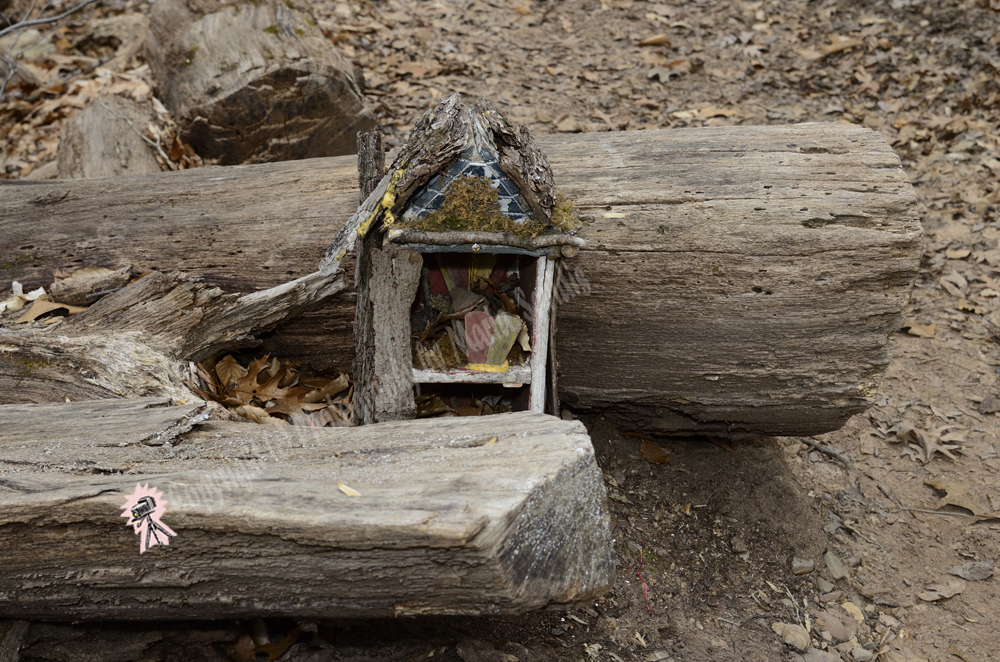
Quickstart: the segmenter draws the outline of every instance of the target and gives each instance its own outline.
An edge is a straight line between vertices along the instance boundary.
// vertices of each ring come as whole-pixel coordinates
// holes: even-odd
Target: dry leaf
[[[904,322],[902,327],[910,335],[925,338],[935,338],[936,324],[920,325],[911,320]]]
[[[338,483],[337,486],[345,495],[353,497],[359,497],[362,495],[352,488],[342,483]]]
[[[229,644],[229,647],[233,649],[231,656],[235,662],[244,662],[255,659],[255,645],[250,634],[244,632],[234,644]]]
[[[526,6],[518,6],[514,7],[514,11],[520,15],[531,15],[533,12],[531,8]]]
[[[219,379],[219,384],[224,388],[235,384],[237,380],[243,377],[247,374],[247,370],[240,365],[232,355],[228,355],[216,363],[215,372]]]
[[[270,416],[268,412],[264,409],[256,406],[247,404],[237,407],[234,412],[243,417],[260,424],[283,425],[288,425],[289,423],[282,419]]]
[[[349,385],[349,380],[347,374],[341,374],[339,377],[326,383],[325,385],[310,392],[303,397],[303,403],[323,402],[347,389]]]
[[[642,457],[652,464],[665,464],[669,462],[669,456],[664,450],[657,445],[644,439],[641,444],[640,449]]]
[[[956,429],[955,426],[937,427],[931,427],[926,430],[919,429],[907,422],[901,422],[895,434],[898,441],[908,444],[912,442],[918,442],[922,455],[921,459],[924,464],[929,463],[938,452],[955,461],[959,460],[950,451],[962,452],[962,447],[942,442],[961,440],[952,436],[949,438],[948,432]]]
[[[658,34],[654,36],[643,40],[638,43],[639,46],[645,46],[668,45],[671,43],[668,35],[664,34]]]
[[[68,315],[75,315],[88,309],[85,307],[74,306],[67,304],[57,303],[41,299],[37,299],[25,313],[14,322],[17,323],[24,323],[33,321],[45,314],[62,309],[66,310]]]
[[[986,502],[969,494],[967,485],[956,481],[940,480],[926,480],[925,484],[937,490],[943,491],[947,494],[939,502],[935,508],[939,510],[948,504],[971,512],[975,517],[975,521],[996,519],[1000,520],[1000,512],[995,512],[990,509]]]
[[[953,250],[946,250],[945,254],[948,259],[963,259],[967,257],[971,254],[971,249],[955,249]]]
[[[926,591],[918,593],[916,596],[922,600],[930,602],[950,598],[964,591],[966,587],[966,583],[960,579],[953,579],[944,584],[940,583],[934,583],[927,586]]]
[[[297,625],[282,641],[262,644],[256,647],[256,652],[263,652],[268,654],[268,662],[272,662],[282,656],[288,648],[297,641],[301,633],[301,628]]]
[[[945,276],[943,276],[938,280],[943,289],[954,296],[959,297],[963,297],[968,287],[968,282],[962,275],[956,272],[953,272]]]

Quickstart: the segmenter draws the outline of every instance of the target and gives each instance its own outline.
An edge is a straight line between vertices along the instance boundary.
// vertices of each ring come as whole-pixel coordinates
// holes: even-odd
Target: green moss
[[[444,200],[439,208],[424,217],[410,221],[400,221],[400,225],[426,231],[470,231],[503,232],[522,237],[535,237],[545,230],[546,226],[539,222],[533,220],[517,223],[503,214],[500,210],[498,193],[485,177],[463,176],[453,181],[446,190]]]
[[[314,19],[310,18],[306,18],[306,22],[311,26],[315,26],[318,24],[317,23]]]
[[[264,32],[275,35],[279,35],[280,31],[279,27],[276,25],[272,25],[263,29]]]
[[[575,212],[573,203],[566,198],[563,194],[557,191],[555,204],[552,210],[551,221],[553,225],[563,232],[568,232],[578,227],[579,219]]]
[[[297,36],[303,36],[305,31],[299,28],[296,28],[295,27],[294,32]]]
[[[53,365],[53,362],[38,357],[30,354],[25,355],[14,352],[0,352],[0,358],[19,367],[14,371],[12,376],[16,379],[15,387],[36,371]]]
[[[183,67],[188,67],[192,65],[197,52],[199,51],[199,46],[195,46],[188,50],[185,54],[185,58],[183,62]]]
[[[290,9],[294,10],[295,6],[292,0],[284,0],[284,4]]]

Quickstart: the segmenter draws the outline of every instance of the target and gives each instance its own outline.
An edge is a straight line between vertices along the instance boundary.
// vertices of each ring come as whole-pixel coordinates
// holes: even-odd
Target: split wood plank
[[[570,408],[611,411],[649,432],[813,434],[834,429],[870,405],[891,353],[890,337],[901,326],[901,311],[918,268],[921,232],[913,192],[897,158],[879,134],[848,123],[784,126],[728,127],[538,137],[539,147],[547,154],[561,191],[578,206],[587,247],[565,265],[558,290],[559,393]],[[313,272],[333,235],[358,208],[356,161],[346,157],[83,182],[17,182],[0,185],[0,227],[9,239],[0,249],[0,279],[17,279],[31,287],[48,284],[55,267],[135,265],[138,270],[182,268],[232,291],[249,291]],[[325,309],[305,314],[266,337],[265,348],[279,355],[349,370],[353,356],[354,297],[342,295]]]
[[[146,399],[0,407],[0,547],[7,550],[0,571],[0,617],[146,620],[159,619],[277,617],[369,617],[420,614],[504,614],[591,599],[607,590],[614,576],[614,559],[604,485],[584,425],[534,413],[397,422],[352,428],[316,429],[197,421],[197,404],[169,408],[165,399]],[[140,555],[137,537],[121,516],[121,506],[138,481],[160,490],[168,504],[161,520],[177,534],[167,547],[154,547]],[[163,435],[193,425],[159,446],[148,445],[151,429]],[[336,487],[342,482],[361,494],[350,498]]]

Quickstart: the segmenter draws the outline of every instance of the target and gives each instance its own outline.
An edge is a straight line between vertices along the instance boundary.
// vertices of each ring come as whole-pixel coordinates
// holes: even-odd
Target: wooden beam
[[[577,409],[606,410],[649,432],[734,434],[747,433],[813,434],[835,429],[870,404],[891,354],[890,336],[900,327],[902,307],[918,269],[921,231],[913,192],[897,158],[879,134],[854,124],[806,124],[781,126],[727,127],[538,137],[538,146],[549,158],[559,189],[578,206],[587,247],[566,262],[559,288],[558,344],[561,371],[559,385],[564,404]],[[358,207],[356,160],[345,157],[228,168],[208,168],[143,177],[71,182],[14,182],[0,185],[0,283],[16,279],[32,288],[50,283],[53,269],[87,264],[183,270],[233,291],[252,291],[314,272],[331,238]],[[305,314],[264,338],[265,348],[281,356],[349,370],[353,357],[354,297],[346,292],[324,309]]]
[[[0,547],[6,551],[0,569],[0,613],[2,617],[142,620],[282,616],[300,618],[389,616],[419,614],[497,614],[521,612],[594,598],[611,586],[615,564],[603,480],[583,424],[532,413],[396,422],[352,428],[317,429],[200,422],[198,403],[171,408],[162,398],[0,407]],[[125,495],[133,492],[137,481],[159,489],[167,503],[160,520],[176,534],[167,547],[153,547],[140,555],[138,538],[120,515]],[[337,484],[353,487],[361,496],[347,496]]]

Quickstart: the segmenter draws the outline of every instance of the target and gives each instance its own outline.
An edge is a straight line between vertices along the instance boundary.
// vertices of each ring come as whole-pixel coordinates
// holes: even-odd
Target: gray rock
[[[979,412],[985,414],[990,414],[1000,412],[1000,399],[993,397],[985,397],[979,405]]]
[[[667,652],[662,650],[660,651],[653,651],[646,655],[643,662],[654,662],[667,661],[672,659]]]
[[[846,641],[851,637],[842,620],[836,615],[828,611],[824,611],[816,614],[817,621],[821,624],[822,628],[829,632],[834,642],[838,643]]]
[[[988,578],[994,574],[994,561],[984,561],[982,562],[969,562],[952,567],[948,572],[951,574],[970,581],[980,581]]]
[[[870,651],[862,647],[857,647],[852,650],[851,656],[858,662],[870,662],[874,659],[874,654]]]
[[[834,653],[813,648],[809,648],[803,656],[804,662],[842,662],[841,657]]]
[[[825,594],[833,592],[835,588],[834,584],[821,577],[817,577],[817,585],[821,593]]]
[[[730,545],[733,552],[737,554],[741,554],[748,551],[748,546],[744,539],[739,536],[735,536],[730,540]]]
[[[831,575],[835,581],[847,578],[847,572],[846,568],[839,558],[830,551],[828,551],[823,555],[823,560],[827,567]]]
[[[792,571],[794,575],[803,575],[812,572],[815,566],[814,560],[808,559],[802,559],[797,557],[793,557],[792,564]]]
[[[810,637],[805,628],[799,625],[780,622],[772,623],[772,629],[781,636],[784,643],[801,652],[805,651],[809,648],[810,642]]]

